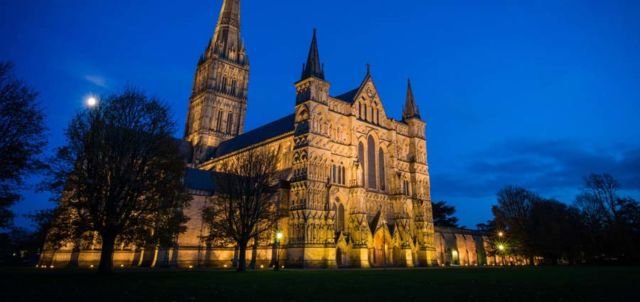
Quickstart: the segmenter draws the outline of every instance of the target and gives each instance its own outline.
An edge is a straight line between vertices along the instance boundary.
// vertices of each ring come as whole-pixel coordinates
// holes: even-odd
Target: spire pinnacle
[[[305,79],[309,77],[315,77],[323,80],[325,79],[324,72],[324,66],[320,63],[320,59],[317,40],[317,32],[315,28],[313,31],[313,35],[311,44],[307,60],[307,63],[303,66],[303,70],[301,78]]]
[[[240,32],[240,0],[223,0],[223,4],[220,13],[214,35],[209,47],[209,50],[217,54],[222,55],[226,58],[242,63],[245,61],[244,54],[244,46]]]
[[[419,109],[415,101],[412,88],[411,80],[409,78],[408,83],[408,84],[406,100],[403,112],[403,119],[407,120],[412,118],[416,118],[420,119],[420,114]]]

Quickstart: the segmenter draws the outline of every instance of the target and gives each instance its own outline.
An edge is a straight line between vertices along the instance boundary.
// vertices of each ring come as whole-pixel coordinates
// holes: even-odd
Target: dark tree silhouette
[[[451,206],[446,203],[446,201],[441,201],[432,204],[433,216],[433,221],[436,226],[459,228],[458,221],[459,221],[457,217],[455,217],[456,210],[455,206]]]
[[[580,257],[581,247],[582,229],[581,218],[578,209],[574,208],[555,200],[539,200],[533,203],[530,216],[531,236],[530,241],[532,251],[538,256],[542,256],[547,263],[552,264],[558,264],[560,260],[564,259],[575,264]]]
[[[22,184],[24,175],[37,169],[40,165],[36,157],[40,154],[46,142],[44,135],[44,117],[42,110],[37,102],[37,93],[22,82],[14,77],[12,64],[0,62],[0,229],[8,227],[11,223],[13,215],[8,208],[20,199],[20,195],[15,191]]]
[[[277,155],[263,149],[254,149],[237,156],[233,161],[224,162],[218,167],[216,175],[217,194],[210,207],[205,210],[204,217],[211,227],[212,235],[226,238],[236,243],[238,251],[238,271],[246,271],[246,253],[248,243],[252,240],[258,241],[259,236],[263,233],[272,230],[277,211],[274,199],[278,182],[277,167]]]
[[[498,193],[498,204],[492,208],[497,228],[506,232],[511,243],[509,249],[516,254],[528,256],[533,263],[534,252],[532,239],[533,237],[533,229],[531,223],[531,213],[534,203],[542,199],[536,194],[523,188],[507,186]]]
[[[114,244],[118,242],[148,241],[150,236],[157,240],[174,238],[176,232],[182,231],[180,225],[185,220],[180,209],[188,203],[189,197],[184,191],[182,181],[185,165],[179,150],[179,144],[171,137],[175,130],[167,106],[134,90],[128,89],[121,94],[111,96],[98,106],[80,113],[71,122],[66,132],[67,145],[59,149],[52,163],[50,187],[56,194],[59,207],[54,227],[55,233],[79,238],[86,233],[98,233],[103,244],[99,267],[100,272],[112,271]]]
[[[587,251],[591,257],[598,258],[604,254],[606,258],[630,261],[640,261],[640,231],[640,204],[632,198],[619,196],[619,183],[610,174],[592,174],[585,179],[585,185],[582,193],[576,199],[576,205],[581,211],[588,234]]]

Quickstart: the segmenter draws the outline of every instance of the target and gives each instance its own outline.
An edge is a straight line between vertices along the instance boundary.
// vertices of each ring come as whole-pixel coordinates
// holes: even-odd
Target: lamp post
[[[279,259],[279,255],[280,241],[281,241],[283,237],[283,233],[279,230],[277,230],[276,233],[276,241],[275,248],[276,252],[275,259],[275,265],[274,269],[275,271],[279,271],[280,269]]]
[[[506,265],[505,264],[505,253],[506,248],[504,244],[499,244],[497,247],[501,255],[502,261],[502,266]]]

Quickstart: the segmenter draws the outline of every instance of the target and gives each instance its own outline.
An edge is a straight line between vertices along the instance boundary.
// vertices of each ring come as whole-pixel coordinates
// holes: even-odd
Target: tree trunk
[[[238,262],[238,266],[237,271],[242,272],[246,271],[246,251],[248,243],[246,242],[242,242],[244,243],[240,243],[239,247]]]
[[[111,273],[113,266],[113,256],[115,241],[116,236],[112,234],[105,234],[101,235],[102,239],[102,244],[100,260],[98,271],[100,273]]]
[[[257,239],[254,239],[253,244],[252,250],[251,261],[249,267],[250,269],[255,270],[257,267],[257,254],[258,244]]]

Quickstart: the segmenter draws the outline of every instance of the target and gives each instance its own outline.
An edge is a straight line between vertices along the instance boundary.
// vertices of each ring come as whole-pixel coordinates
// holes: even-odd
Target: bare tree
[[[22,184],[25,173],[33,171],[40,166],[36,158],[46,143],[43,134],[45,130],[42,110],[37,102],[37,93],[22,82],[14,78],[11,64],[0,62],[0,229],[9,226],[14,215],[9,211],[9,207],[20,199],[20,195],[16,191],[16,187]]]
[[[637,251],[640,246],[638,242],[640,225],[640,204],[634,199],[627,197],[621,197],[619,193],[620,185],[610,174],[592,174],[585,179],[585,185],[583,191],[576,199],[576,205],[582,213],[587,229],[591,253],[597,257],[604,255],[613,258],[618,258],[629,261],[640,261],[640,255]]]
[[[277,183],[277,155],[264,149],[253,149],[239,155],[231,161],[224,162],[217,168],[216,179],[217,193],[211,205],[205,212],[205,218],[210,224],[213,237],[225,237],[234,241],[238,249],[238,271],[246,271],[246,254],[248,243],[253,239],[256,243],[260,235],[271,230],[276,214],[276,205],[274,201]]]
[[[534,252],[532,244],[533,230],[531,223],[531,212],[535,202],[542,200],[537,194],[520,187],[507,186],[498,192],[498,203],[492,209],[495,219],[496,226],[501,230],[509,233],[509,237],[512,241],[509,250],[521,255],[527,255],[530,259],[530,263],[533,263]]]
[[[126,90],[122,94],[109,97],[99,106],[80,113],[72,121],[66,132],[67,145],[59,149],[52,163],[50,189],[56,193],[59,218],[55,219],[57,233],[72,235],[78,238],[87,233],[98,233],[102,243],[102,251],[99,268],[99,272],[108,272],[112,269],[114,245],[117,240],[124,242],[134,242],[138,240],[149,240],[149,235],[159,241],[173,237],[173,233],[181,231],[180,224],[185,221],[181,209],[190,201],[181,181],[186,166],[181,156],[178,144],[172,137],[174,129],[167,106],[134,90]]]

